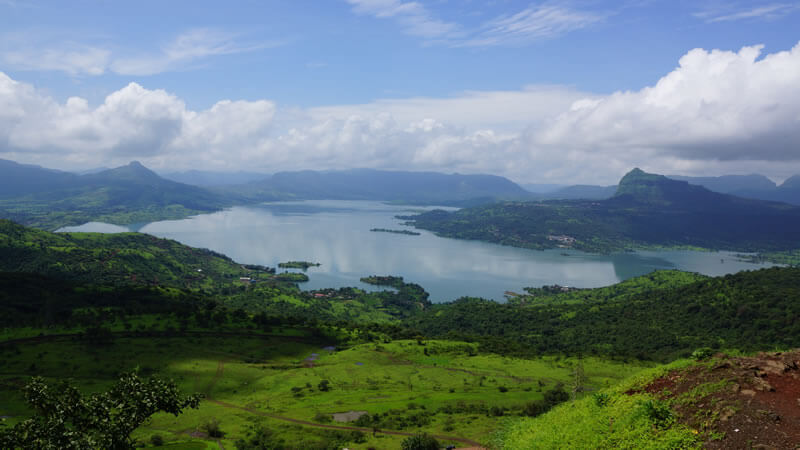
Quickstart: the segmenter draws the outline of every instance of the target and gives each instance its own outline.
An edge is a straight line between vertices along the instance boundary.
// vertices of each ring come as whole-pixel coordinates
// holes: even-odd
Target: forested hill
[[[314,171],[280,172],[264,180],[247,184],[237,188],[229,188],[227,192],[240,192],[256,199],[278,195],[282,195],[297,199],[377,200],[432,204],[465,204],[471,202],[484,202],[501,199],[523,199],[532,198],[532,194],[506,178],[490,175],[468,175],[425,172],[388,171],[367,169],[322,172]]]
[[[702,347],[737,349],[749,351],[800,346],[800,302],[800,268],[771,268],[714,278],[696,277],[677,271],[657,272],[605,288],[581,290],[549,297],[530,297],[527,301],[503,304],[479,299],[462,299],[453,303],[436,305],[408,322],[428,336],[445,336],[455,339],[474,339],[483,343],[484,348],[502,352],[531,353],[605,354],[668,361],[681,356],[687,356],[695,349]]]
[[[442,236],[466,239],[474,239],[529,248],[549,248],[567,246],[587,251],[606,252],[645,246],[686,246],[747,251],[783,250],[796,248],[800,242],[800,207],[779,203],[748,199],[712,192],[704,188],[635,169],[622,179],[615,195],[611,199],[592,201],[504,202],[464,209],[455,212],[433,211],[410,217],[416,227],[431,230]]]
[[[201,188],[163,179],[136,161],[125,166],[85,175],[77,175],[1,160],[0,165],[0,217],[14,220],[21,223],[47,229],[55,229],[67,225],[75,225],[94,220],[120,224],[162,219],[184,217],[188,214],[213,211],[231,203],[230,198]]]
[[[189,247],[174,241],[137,233],[102,234],[98,233],[53,233],[22,226],[7,220],[0,220],[0,271],[35,273],[65,280],[106,284],[158,285],[185,288],[212,289],[245,275],[247,271],[228,257],[208,250]]]

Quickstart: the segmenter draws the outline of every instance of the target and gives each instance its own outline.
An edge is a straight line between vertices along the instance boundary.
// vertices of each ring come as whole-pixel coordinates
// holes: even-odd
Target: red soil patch
[[[680,370],[673,371],[649,384],[643,390],[669,402],[679,422],[697,431],[705,440],[703,447],[714,449],[795,449],[800,448],[800,349],[785,353],[763,353],[753,357],[732,357],[717,355],[711,361]]]

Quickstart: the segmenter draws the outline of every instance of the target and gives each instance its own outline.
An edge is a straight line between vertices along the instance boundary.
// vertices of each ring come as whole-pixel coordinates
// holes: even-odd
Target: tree
[[[439,442],[433,437],[425,433],[420,433],[409,437],[402,441],[401,446],[402,450],[438,450],[440,447]]]
[[[129,435],[156,412],[168,412],[177,416],[186,408],[197,408],[201,398],[198,394],[182,397],[173,381],[165,381],[154,377],[144,380],[135,371],[120,376],[119,380],[110,390],[85,397],[74,387],[65,382],[49,387],[41,377],[34,378],[24,387],[24,394],[27,402],[35,412],[33,417],[19,423],[12,428],[0,429],[0,448],[52,449],[81,449],[94,448],[117,449],[133,449],[135,444]]]
[[[578,393],[582,392],[585,388],[585,386],[587,379],[584,369],[583,365],[582,360],[579,359],[577,363],[573,372],[573,380],[571,388],[571,396],[574,401],[577,397]]]

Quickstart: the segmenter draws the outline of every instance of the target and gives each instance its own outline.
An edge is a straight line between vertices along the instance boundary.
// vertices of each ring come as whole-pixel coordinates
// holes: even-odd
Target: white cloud
[[[397,21],[408,34],[425,38],[441,38],[457,32],[459,28],[457,24],[445,22],[434,18],[431,12],[423,5],[416,1],[388,0],[347,0],[353,7],[354,13],[371,15],[381,19],[391,18]]]
[[[127,55],[124,49],[114,48],[109,42],[83,44],[69,40],[61,43],[62,37],[46,33],[5,33],[0,36],[0,60],[8,66],[21,70],[44,71],[61,71],[73,76],[87,75],[94,76],[112,72],[123,75],[150,75],[171,71],[187,69],[212,57],[253,51],[283,45],[282,41],[265,41],[254,43],[242,43],[239,34],[212,29],[191,29],[179,35],[156,51],[133,56]]]
[[[493,19],[484,25],[484,30],[464,41],[459,45],[470,46],[486,46],[516,44],[523,44],[528,42],[549,39],[587,27],[602,20],[604,16],[599,14],[571,9],[555,4],[544,4],[529,7],[513,15]]]
[[[677,68],[659,80],[654,86],[633,92],[617,92],[598,101],[585,102],[553,119],[551,123],[531,135],[536,144],[547,147],[566,147],[596,152],[605,149],[618,152],[645,151],[660,155],[669,155],[688,160],[749,160],[800,161],[800,82],[800,43],[791,50],[770,54],[758,60],[762,46],[744,47],[738,52],[694,49],[682,57]]]
[[[605,15],[573,9],[563,4],[551,3],[530,6],[512,15],[505,15],[494,18],[473,29],[458,23],[444,21],[436,18],[433,13],[420,2],[416,1],[388,0],[347,0],[357,14],[370,15],[380,19],[391,19],[396,21],[407,34],[424,38],[429,42],[459,47],[483,47],[503,45],[518,45],[553,38],[591,25],[602,20]]]
[[[756,20],[761,19],[772,20],[780,18],[800,9],[800,4],[796,3],[773,3],[771,4],[756,6],[749,5],[745,7],[740,7],[734,4],[728,4],[725,8],[708,10],[700,12],[694,14],[694,16],[704,20],[708,23],[723,22],[745,20]]]
[[[272,101],[220,101],[209,109],[193,112],[175,95],[131,84],[110,95],[96,107],[77,97],[60,103],[32,87],[0,73],[0,155],[6,158],[53,167],[88,167],[120,165],[134,158],[155,168],[170,169],[260,170],[267,171],[364,167],[472,173],[483,172],[499,174],[520,181],[611,184],[634,166],[660,173],[686,174],[761,173],[780,180],[800,171],[800,43],[792,49],[761,56],[761,46],[746,47],[737,52],[695,49],[682,56],[677,67],[651,86],[638,90],[596,96],[557,86],[536,86],[517,91],[468,92],[449,98],[414,98],[376,101],[372,103],[300,109],[279,109]]]
[[[162,48],[159,52],[136,57],[123,57],[115,59],[110,65],[110,70],[123,75],[150,75],[185,68],[198,61],[214,56],[248,52],[282,45],[280,41],[264,42],[253,44],[242,44],[237,41],[238,34],[209,29],[194,29],[183,33]]]
[[[105,72],[109,62],[111,52],[101,48],[73,44],[71,45],[63,45],[58,48],[52,48],[34,52],[29,49],[8,51],[3,54],[3,59],[5,63],[22,70],[53,71],[62,71],[73,76],[82,74],[93,75],[100,75]]]

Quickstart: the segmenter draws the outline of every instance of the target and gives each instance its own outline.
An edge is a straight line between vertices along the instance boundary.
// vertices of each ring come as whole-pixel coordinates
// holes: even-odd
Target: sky
[[[778,182],[800,172],[800,1],[576,0],[572,1],[384,0],[100,1],[0,0],[0,158],[67,170],[119,166],[135,159],[158,171],[191,170],[276,172],[285,170],[366,168],[497,174],[521,183],[613,184],[634,166],[655,173],[703,176],[760,173]]]

